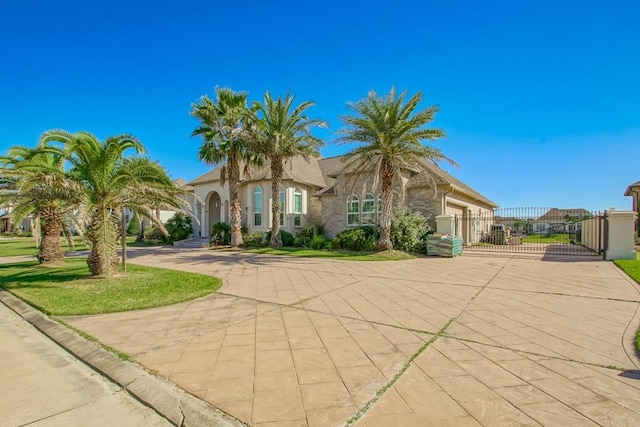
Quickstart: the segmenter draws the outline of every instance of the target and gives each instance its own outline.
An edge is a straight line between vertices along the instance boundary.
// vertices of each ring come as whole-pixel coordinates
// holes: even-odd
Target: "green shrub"
[[[318,236],[323,237],[324,231],[324,226],[317,224],[309,223],[303,228],[299,230],[296,234],[296,239],[293,246],[302,247],[309,247],[311,240]]]
[[[126,232],[128,236],[138,235],[140,231],[140,223],[137,216],[138,215],[134,215],[132,219],[129,222]]]
[[[282,242],[283,246],[294,246],[295,239],[293,235],[287,231],[285,230],[280,230],[280,235]],[[269,230],[265,235],[265,239],[268,245],[271,239],[271,230]]]
[[[379,231],[375,228],[370,226],[359,227],[359,228],[343,230],[333,239],[332,246],[337,249],[356,251],[373,251],[375,243],[379,235]]]
[[[322,250],[330,248],[332,240],[324,237],[320,235],[315,235],[317,236],[312,237],[310,241],[308,243],[308,247],[312,249],[318,250]]]
[[[230,244],[231,236],[231,229],[230,225],[223,222],[218,222],[212,226],[210,237],[210,243],[222,245]]]
[[[296,233],[296,238],[294,242],[294,246],[301,247],[310,247],[311,240],[318,236],[324,238],[323,234],[324,228],[322,225],[310,223]]]
[[[150,227],[145,230],[145,237],[144,235],[145,241],[146,241],[153,244],[164,243],[166,238],[163,234],[158,227],[154,225],[154,226]]]
[[[262,232],[258,231],[253,231],[253,232],[246,234],[243,235],[243,239],[245,247],[259,247],[264,246],[263,236]]]
[[[425,217],[421,214],[402,205],[393,209],[390,233],[390,238],[394,248],[395,249],[407,252],[420,252],[422,248],[424,235],[430,230]]]
[[[187,238],[192,234],[193,230],[191,217],[185,215],[180,213],[176,213],[175,215],[166,222],[165,226],[169,235],[169,239],[172,241],[176,241],[183,240]]]

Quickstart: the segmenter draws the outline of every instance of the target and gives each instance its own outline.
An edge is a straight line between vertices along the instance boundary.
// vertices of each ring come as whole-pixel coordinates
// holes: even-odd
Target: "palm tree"
[[[404,168],[412,168],[426,161],[436,162],[444,159],[454,164],[437,149],[422,143],[426,140],[432,141],[446,136],[443,130],[424,128],[439,110],[437,106],[431,106],[421,110],[415,111],[422,99],[420,91],[405,101],[407,91],[397,95],[394,86],[386,96],[380,96],[374,91],[370,91],[366,99],[348,104],[348,109],[354,114],[342,117],[344,127],[339,131],[341,143],[359,143],[360,145],[350,151],[347,158],[352,158],[356,166],[356,173],[369,173],[376,170],[382,189],[382,204],[380,224],[380,235],[375,247],[377,251],[393,249],[390,234],[393,199],[392,183],[396,174]]]
[[[265,92],[264,103],[254,102],[252,106],[249,131],[251,136],[248,140],[255,151],[270,160],[272,187],[272,228],[270,247],[278,247],[283,245],[280,234],[280,203],[279,196],[285,161],[295,156],[301,156],[306,159],[310,157],[319,155],[318,148],[323,145],[322,141],[311,134],[311,128],[316,127],[327,127],[327,123],[317,119],[310,118],[305,114],[306,110],[315,105],[312,101],[304,101],[296,107],[292,106],[296,97],[288,93],[284,98],[280,97],[273,99],[269,92]]]
[[[235,92],[227,88],[216,88],[216,97],[215,102],[205,95],[196,103],[192,104],[191,115],[200,121],[200,125],[193,131],[192,136],[200,135],[204,141],[197,156],[208,164],[215,165],[225,162],[221,168],[221,186],[228,180],[229,184],[231,243],[232,248],[244,245],[241,229],[241,209],[238,189],[240,180],[240,164],[244,164],[243,175],[249,175],[249,164],[259,164],[259,159],[251,153],[246,143],[245,122],[247,107],[247,94],[243,92]]]
[[[145,150],[142,144],[133,136],[124,134],[108,138],[103,142],[89,132],[81,132],[73,134],[63,130],[54,130],[43,133],[40,142],[42,147],[53,149],[51,143],[59,142],[64,144],[65,156],[71,167],[69,174],[78,187],[78,194],[81,200],[79,206],[86,228],[86,235],[92,246],[87,262],[92,275],[109,277],[117,273],[117,238],[120,216],[123,208],[127,207],[150,218],[155,219],[151,209],[164,208],[179,210],[183,201],[178,197],[185,192],[172,183],[164,168],[147,158],[135,156],[125,157],[125,152],[133,149],[137,155]],[[156,222],[163,230],[162,223]]]
[[[41,230],[35,230],[42,235],[37,258],[42,264],[55,264],[63,261],[64,255],[61,246],[60,236],[64,229],[63,219],[71,210],[78,199],[76,189],[65,170],[64,164],[65,160],[64,152],[58,149],[49,150],[33,149],[21,146],[15,146],[10,149],[5,157],[0,158],[0,166],[5,177],[4,188],[9,189],[0,195],[0,201],[11,203],[13,221],[18,222],[31,214],[40,220]]]

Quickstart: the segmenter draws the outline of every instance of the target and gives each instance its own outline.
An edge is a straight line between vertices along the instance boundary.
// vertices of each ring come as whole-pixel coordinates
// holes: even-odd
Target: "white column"
[[[636,259],[636,253],[634,249],[634,225],[637,214],[631,211],[616,211],[612,209],[607,215],[608,227],[608,240],[607,249],[605,255],[605,259],[609,260],[622,259]]]
[[[453,235],[454,227],[454,215],[439,215],[435,217],[436,223],[436,233],[442,234]]]

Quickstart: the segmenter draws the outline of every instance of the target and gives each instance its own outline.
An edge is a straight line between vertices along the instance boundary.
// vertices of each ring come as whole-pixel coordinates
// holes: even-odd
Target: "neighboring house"
[[[347,160],[346,155],[322,159],[312,158],[308,161],[298,156],[285,163],[279,199],[281,204],[281,228],[292,233],[309,223],[324,224],[325,235],[331,237],[348,228],[377,223],[380,214],[381,198],[376,172],[361,174],[356,173],[357,160]],[[433,164],[426,163],[410,170],[404,169],[398,174],[394,183],[394,203],[402,202],[426,216],[431,226],[435,228],[435,216],[442,214],[452,214],[459,218],[468,215],[479,215],[490,216],[497,205],[482,195]],[[271,227],[271,208],[272,204],[270,164],[268,159],[262,167],[250,166],[248,175],[242,179],[239,189],[243,225],[250,231],[267,232]],[[221,166],[189,182],[202,204],[196,204],[194,213],[200,217],[202,236],[208,236],[212,225],[218,222],[229,223],[228,183],[223,187],[220,182]],[[466,221],[456,221],[456,233],[467,241],[477,242],[488,226]]]
[[[636,231],[640,233],[640,181],[638,181],[628,186],[624,194],[624,195],[632,197],[632,210],[639,214],[638,215],[636,225]]]
[[[193,192],[194,189],[185,179],[179,178],[172,181],[180,188],[189,191],[188,195],[180,197],[186,202],[182,207],[184,211],[192,213],[192,218],[193,236],[200,236],[200,224],[198,224],[198,220],[199,216],[196,214],[199,204]],[[172,210],[157,210],[152,213],[163,223],[165,223],[175,215],[176,211]],[[134,215],[132,211],[128,208],[124,210],[127,217],[127,224],[133,219]],[[151,221],[147,218],[143,218],[143,227],[147,228],[152,226]]]
[[[5,233],[10,232],[11,228],[11,224],[10,213],[7,208],[0,208],[0,233]]]
[[[581,220],[589,218],[593,216],[590,212],[583,208],[569,209],[565,209],[551,208],[544,214],[533,221],[533,233],[540,234],[548,234],[574,232],[581,228]]]
[[[14,223],[11,215],[12,209],[11,203],[9,201],[3,205],[0,205],[0,233],[26,232],[30,232],[32,227],[33,218],[31,214],[25,218],[18,224]],[[0,190],[6,192],[5,194],[11,194],[16,192],[13,190]]]

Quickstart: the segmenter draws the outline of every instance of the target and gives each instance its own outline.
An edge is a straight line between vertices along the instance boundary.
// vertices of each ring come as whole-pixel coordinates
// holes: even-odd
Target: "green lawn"
[[[8,237],[6,238],[0,238],[0,257],[27,255],[36,255],[38,251],[33,237]],[[78,251],[89,250],[89,248],[80,236],[74,236],[74,251]],[[133,247],[140,246],[149,246],[149,244],[145,242],[135,242],[136,236],[129,236],[127,239],[127,246]],[[61,237],[61,244],[64,252],[68,252],[70,250],[64,237]]]
[[[636,260],[614,260],[614,263],[633,279],[640,284],[640,253],[636,253]],[[636,335],[636,347],[639,352],[640,350],[640,328]]]
[[[539,234],[531,235],[527,235],[523,240],[524,243],[569,243],[569,234],[565,233],[558,233],[560,234],[538,235]]]
[[[0,265],[0,282],[2,287],[33,306],[50,315],[81,315],[127,311],[169,305],[193,299],[207,295],[218,289],[222,283],[220,279],[214,277],[165,269],[128,265],[126,275],[112,279],[91,279],[85,259],[68,259],[63,265],[54,267],[43,267],[36,262],[18,263]]]
[[[299,257],[330,258],[336,258],[345,260],[362,261],[378,261],[403,260],[417,258],[413,255],[399,251],[388,251],[375,253],[369,252],[362,252],[317,250],[294,247],[283,247],[278,249],[268,248],[263,248],[247,249],[245,252],[274,255],[283,255]]]

